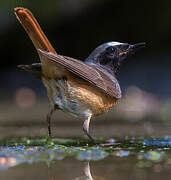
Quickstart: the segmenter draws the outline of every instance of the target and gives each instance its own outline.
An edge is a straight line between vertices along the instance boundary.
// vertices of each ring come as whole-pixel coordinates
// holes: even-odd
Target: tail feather
[[[50,52],[54,54],[58,54],[56,52],[43,32],[40,26],[37,21],[33,15],[28,9],[20,7],[18,7],[14,9],[15,14],[17,18],[24,28],[32,41],[36,49],[41,49],[41,50]],[[46,57],[39,53],[39,55],[42,65],[42,74],[49,78],[56,77],[54,78],[63,77],[65,74],[65,70],[60,66],[56,63],[55,64],[48,60]],[[23,67],[24,70],[28,70],[26,66],[28,65],[24,66]],[[21,65],[20,67],[22,68]]]
[[[17,18],[24,28],[28,34],[34,45],[36,49],[39,49],[52,52],[52,53],[56,54],[56,52],[47,38],[43,32],[40,26],[37,21],[34,17],[33,15],[28,9],[20,7],[14,8],[15,14]]]
[[[34,76],[39,79],[41,79],[42,73],[42,64],[40,63],[33,63],[35,64],[25,65],[18,65],[17,67],[26,71],[30,73]]]

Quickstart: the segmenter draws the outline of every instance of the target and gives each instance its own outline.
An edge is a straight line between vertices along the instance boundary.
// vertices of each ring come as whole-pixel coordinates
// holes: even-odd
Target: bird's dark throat
[[[111,74],[114,75],[118,74],[120,69],[121,63],[121,61],[119,55],[111,56],[108,54],[109,55],[104,54],[106,55],[100,55],[98,59],[99,59],[98,64],[100,67],[104,69],[104,71],[106,71]]]

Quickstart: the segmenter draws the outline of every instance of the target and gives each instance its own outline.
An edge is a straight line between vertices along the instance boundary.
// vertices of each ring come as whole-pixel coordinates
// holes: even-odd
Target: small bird
[[[36,63],[29,65],[19,65],[19,67],[29,72],[39,79],[41,79],[47,90],[48,97],[52,108],[47,116],[48,128],[49,137],[51,134],[51,128],[50,123],[52,115],[55,110],[60,110],[74,116],[84,120],[83,126],[83,130],[88,137],[96,144],[94,139],[89,132],[89,127],[90,119],[106,112],[114,106],[121,97],[121,91],[120,86],[116,78],[116,75],[124,59],[126,59],[129,55],[133,53],[138,49],[145,46],[145,43],[139,43],[131,45],[127,43],[114,42],[108,42],[99,46],[83,61],[78,60],[73,58],[57,54],[40,27],[37,21],[29,10],[21,7],[18,7],[14,9],[16,16],[28,34],[34,45],[39,55],[41,63]]]

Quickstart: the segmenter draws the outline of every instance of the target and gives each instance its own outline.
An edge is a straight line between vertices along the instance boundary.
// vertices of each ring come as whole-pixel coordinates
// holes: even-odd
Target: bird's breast
[[[47,89],[48,96],[50,101],[52,105],[56,104],[61,110],[66,112],[74,116],[81,117],[87,117],[91,114],[93,116],[97,116],[107,111],[111,108],[117,103],[117,99],[106,94],[98,88],[97,88],[84,80],[75,76],[71,74],[65,78],[61,79],[46,78],[44,77],[43,76],[42,80]]]

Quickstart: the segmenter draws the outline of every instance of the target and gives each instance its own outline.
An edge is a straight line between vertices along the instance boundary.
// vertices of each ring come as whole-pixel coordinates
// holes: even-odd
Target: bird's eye
[[[108,53],[112,53],[115,52],[115,48],[111,46],[112,47],[109,47],[106,49]]]

